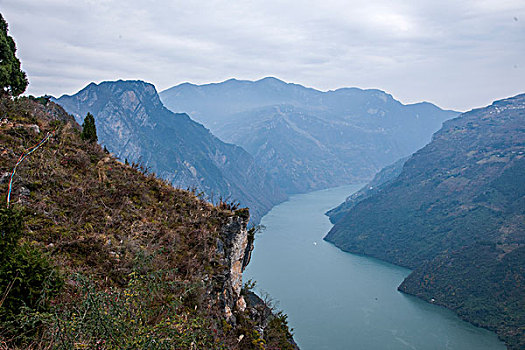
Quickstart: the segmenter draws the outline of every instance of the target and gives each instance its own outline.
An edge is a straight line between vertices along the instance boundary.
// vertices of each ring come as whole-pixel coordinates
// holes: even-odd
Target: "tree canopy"
[[[90,142],[96,142],[98,139],[96,131],[95,121],[94,116],[90,113],[88,112],[86,116],[82,125],[82,133],[81,135],[84,140],[86,140]]]
[[[24,92],[28,84],[28,81],[25,72],[22,71],[20,67],[20,60],[15,56],[16,46],[12,37],[8,35],[8,24],[0,13],[0,85],[1,87],[0,94],[6,95],[17,96]]]

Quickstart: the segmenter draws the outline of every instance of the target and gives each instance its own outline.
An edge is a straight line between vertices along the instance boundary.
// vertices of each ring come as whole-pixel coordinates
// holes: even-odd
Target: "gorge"
[[[323,213],[341,202],[348,194],[358,190],[361,185],[352,185],[292,196],[288,201],[273,208],[262,220],[267,229],[256,236],[255,245],[251,263],[245,271],[244,278],[258,281],[255,289],[264,297],[265,292],[270,295],[277,307],[287,312],[290,325],[294,330],[294,337],[301,349],[312,350],[368,349],[373,350],[443,349],[460,350],[502,350],[506,348],[493,332],[478,328],[461,320],[449,310],[425,302],[397,291],[397,287],[410,272],[410,270],[362,256],[346,253],[322,239],[332,225]]]

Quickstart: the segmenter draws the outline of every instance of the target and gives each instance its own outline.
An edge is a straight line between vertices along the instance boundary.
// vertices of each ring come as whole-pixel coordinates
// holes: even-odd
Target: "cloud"
[[[10,32],[17,42],[19,56],[30,80],[29,93],[58,95],[75,92],[92,81],[124,79],[141,79],[154,83],[160,90],[185,81],[204,83],[232,78],[255,79],[271,75],[290,81],[322,89],[332,89],[344,86],[373,87],[385,90],[405,102],[429,100],[443,107],[464,110],[489,103],[494,99],[522,92],[525,75],[525,21],[513,19],[525,18],[525,6],[522,0],[417,1],[378,1],[346,0],[305,1],[275,0],[236,1],[214,0],[203,1],[117,0],[0,0],[3,14],[10,25]]]

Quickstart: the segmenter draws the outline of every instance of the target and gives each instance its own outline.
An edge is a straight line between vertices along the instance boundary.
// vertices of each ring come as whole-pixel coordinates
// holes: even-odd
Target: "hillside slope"
[[[161,92],[161,97],[167,107],[174,111],[185,112],[208,127],[223,140],[237,144],[247,150],[266,171],[270,173],[287,193],[299,193],[351,183],[368,181],[378,170],[402,157],[409,155],[428,142],[432,133],[438,130],[444,120],[454,117],[458,113],[451,111],[444,111],[429,103],[404,105],[385,92],[378,90],[363,90],[355,88],[344,88],[333,91],[324,92],[294,84],[286,83],[275,78],[265,78],[255,82],[249,81],[229,80],[221,83],[202,85],[182,84]]]
[[[402,170],[404,164],[409,157],[405,157],[384,168],[375,175],[374,178],[359,190],[346,198],[346,200],[338,206],[324,213],[329,217],[331,223],[334,224],[342,218],[357,204],[363,200],[383,190],[387,185],[398,177]]]
[[[201,125],[193,121],[185,114],[174,114],[163,106],[153,85],[140,81],[117,81],[98,84],[91,84],[72,96],[64,95],[55,101],[61,105],[81,123],[87,113],[91,112],[95,118],[100,142],[121,159],[139,163],[180,188],[195,188],[206,193],[209,198],[216,201],[220,198],[238,201],[251,209],[252,219],[256,223],[272,206],[284,200],[286,197],[263,170],[256,165],[252,157],[240,147],[220,141]]]
[[[214,206],[186,191],[174,188],[137,166],[128,166],[104,152],[99,145],[81,139],[79,125],[61,107],[44,99],[21,98],[14,100],[0,99],[0,160],[1,190],[0,227],[3,235],[0,265],[0,347],[47,349],[95,348],[100,349],[231,349],[296,348],[287,329],[285,315],[271,316],[262,302],[242,288],[242,271],[249,261],[253,243],[253,231],[246,230],[250,212],[225,203]],[[15,175],[10,208],[6,209],[5,204],[10,174],[18,158],[49,134],[50,138],[19,165]]]
[[[380,191],[358,203],[336,223],[325,239],[346,251],[373,256],[400,265],[416,269],[399,288],[404,291],[452,309],[469,321],[496,331],[513,350],[525,346],[525,283],[525,262],[524,258],[525,238],[525,94],[511,98],[495,102],[488,107],[471,111],[445,123],[442,129],[434,135],[432,142],[408,159],[399,176]]]

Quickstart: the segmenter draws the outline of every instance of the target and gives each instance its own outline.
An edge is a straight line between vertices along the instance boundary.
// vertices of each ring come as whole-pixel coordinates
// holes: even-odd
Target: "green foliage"
[[[246,295],[250,292],[252,292],[255,287],[257,282],[253,280],[249,279],[248,281],[244,282],[243,286],[241,289],[241,295]]]
[[[247,208],[243,208],[235,210],[237,208],[238,207],[238,203],[235,203],[231,202],[234,204],[232,204],[227,208],[231,210],[233,209],[234,210],[236,215],[239,216],[244,219],[248,219],[250,215],[249,209]]]
[[[475,110],[445,124],[442,130],[435,134],[431,143],[413,155],[407,162],[398,177],[376,193],[356,203],[344,217],[339,220],[325,238],[344,250],[376,257],[415,270],[399,288],[403,291],[437,303],[453,310],[463,318],[477,325],[495,330],[511,349],[521,349],[525,346],[524,277],[525,255],[524,251],[525,213],[525,160],[522,156],[525,133],[523,126],[525,122],[524,96],[520,95],[483,109]]]
[[[91,280],[82,275],[73,276],[76,298],[65,304],[61,305],[55,316],[51,342],[55,344],[57,349],[87,348],[120,349],[218,349],[209,321],[195,313],[182,308],[181,298],[174,298],[175,295],[184,295],[191,287],[169,280],[170,271],[158,271],[142,274],[136,270],[129,275],[130,279],[125,289],[113,288],[98,290]]]
[[[275,314],[271,319],[265,329],[265,335],[264,333],[265,342],[269,344],[275,344],[279,347],[274,347],[283,350],[292,350],[296,349],[291,341],[293,340],[292,330],[289,329],[288,324],[287,315],[280,311]]]
[[[523,282],[525,275],[525,247],[517,248],[506,252],[492,242],[484,242],[468,247],[456,252],[440,256],[427,265],[413,271],[400,286],[400,290],[454,310],[460,317],[476,325],[481,325],[494,331],[505,341],[510,349],[523,349],[525,345],[525,331],[522,327],[525,323],[525,286]]]
[[[94,116],[90,113],[87,113],[87,114],[82,125],[82,131],[81,135],[82,139],[83,139],[90,142],[97,142],[98,140],[96,129]]]
[[[24,92],[28,84],[28,81],[25,72],[22,71],[20,67],[20,62],[16,55],[16,46],[12,37],[8,35],[8,24],[0,13],[0,85],[2,93],[13,96],[17,96]]]
[[[46,95],[44,96],[36,97],[32,95],[31,95],[27,97],[29,98],[29,99],[36,102],[41,104],[45,106],[49,101],[50,100],[50,96]]]
[[[27,333],[33,333],[38,324],[24,321],[24,317],[32,314],[45,312],[49,310],[49,300],[59,292],[62,282],[54,268],[50,264],[46,257],[37,249],[26,243],[19,243],[22,235],[22,213],[16,210],[0,208],[0,228],[1,232],[0,249],[0,317],[0,335],[15,338],[19,338]]]

